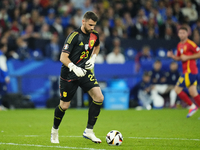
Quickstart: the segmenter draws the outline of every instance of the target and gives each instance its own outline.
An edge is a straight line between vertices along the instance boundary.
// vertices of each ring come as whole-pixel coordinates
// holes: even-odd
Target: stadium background
[[[182,25],[186,26],[189,30],[190,39],[194,40],[200,46],[200,39],[199,10],[199,0],[190,0],[192,5],[190,10],[194,10],[197,14],[197,18],[191,18],[191,15],[187,16],[181,15],[182,10],[188,7],[188,0],[127,0],[118,0],[114,1],[104,0],[97,1],[97,0],[45,0],[2,0],[0,3],[0,34],[1,42],[7,45],[8,49],[6,55],[8,59],[8,68],[11,79],[8,85],[8,93],[21,93],[24,95],[30,95],[30,98],[34,103],[36,107],[46,107],[46,100],[58,93],[58,82],[61,64],[57,58],[51,56],[58,56],[59,52],[48,52],[48,46],[53,37],[59,38],[57,43],[60,51],[65,39],[69,32],[80,26],[80,19],[86,11],[95,11],[98,15],[100,19],[95,29],[98,31],[103,43],[100,53],[105,59],[103,63],[97,63],[95,66],[95,73],[98,80],[103,86],[109,86],[110,81],[118,79],[122,79],[126,84],[129,91],[137,83],[141,80],[142,75],[145,70],[151,70],[153,62],[157,59],[161,60],[163,64],[163,70],[169,70],[169,63],[173,60],[166,58],[166,52],[171,49],[175,52],[178,41],[177,32],[178,28]],[[113,39],[120,38],[120,47],[122,52],[126,59],[125,64],[107,64],[106,57],[112,50],[113,46]],[[139,71],[135,72],[135,58],[144,45],[149,45],[151,49],[151,60],[141,60],[141,66]],[[179,14],[175,13],[174,6],[180,5]],[[25,47],[21,46],[19,42],[28,44]],[[153,28],[153,36],[148,33]],[[179,62],[179,68],[181,72],[181,65]],[[56,55],[51,55],[53,53]]]

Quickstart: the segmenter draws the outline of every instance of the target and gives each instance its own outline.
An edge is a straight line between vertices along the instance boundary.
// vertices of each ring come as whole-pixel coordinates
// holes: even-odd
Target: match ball
[[[109,132],[106,136],[106,140],[107,144],[113,146],[117,146],[121,145],[123,141],[123,137],[121,133],[120,132],[116,130],[113,130]]]

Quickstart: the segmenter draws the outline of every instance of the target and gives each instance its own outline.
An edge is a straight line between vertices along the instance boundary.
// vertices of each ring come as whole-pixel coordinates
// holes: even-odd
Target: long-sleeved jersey
[[[85,64],[87,60],[89,60],[92,53],[94,47],[99,45],[100,44],[99,37],[98,33],[95,31],[89,34],[86,34],[81,31],[81,28],[79,28],[71,33],[66,39],[63,47],[62,52],[68,53],[69,55],[69,59],[76,65],[81,68],[85,69]],[[73,71],[70,72],[68,67],[66,67],[63,63],[61,70],[61,78],[64,80],[69,81],[78,79],[80,77],[77,77]]]

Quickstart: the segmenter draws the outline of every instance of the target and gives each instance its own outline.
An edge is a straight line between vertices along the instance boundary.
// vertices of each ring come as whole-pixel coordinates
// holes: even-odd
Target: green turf
[[[18,110],[0,111],[0,150],[22,150],[26,149],[31,150],[43,149],[41,150],[72,149],[87,149],[91,150],[104,149],[141,150],[184,150],[188,149],[191,150],[200,149],[200,111],[190,118],[186,119],[187,109],[169,109],[145,111],[137,111],[133,109],[121,111],[102,110],[94,130],[96,136],[102,139],[102,144],[96,144],[81,137],[85,128],[87,120],[87,109],[68,109],[59,130],[60,144],[50,144],[50,131],[52,126],[54,109],[26,109],[22,110]],[[106,144],[105,137],[108,132],[114,129],[118,130],[122,133],[124,140],[121,146],[110,146]]]

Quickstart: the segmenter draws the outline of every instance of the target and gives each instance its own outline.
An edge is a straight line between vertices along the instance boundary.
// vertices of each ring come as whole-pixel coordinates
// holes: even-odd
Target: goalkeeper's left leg
[[[83,137],[91,140],[96,143],[101,143],[101,140],[94,135],[93,128],[96,123],[98,117],[100,113],[100,111],[103,101],[104,98],[102,93],[100,89],[100,87],[94,87],[88,92],[90,96],[91,96],[93,100],[89,108],[88,115],[88,121],[87,126],[83,134]]]

